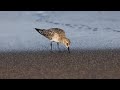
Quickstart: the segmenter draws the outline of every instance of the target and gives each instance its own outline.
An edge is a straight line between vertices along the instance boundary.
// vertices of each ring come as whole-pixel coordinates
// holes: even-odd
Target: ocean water
[[[29,50],[33,51],[34,50],[39,50],[41,51],[46,50],[50,50],[50,41],[36,32],[34,28],[44,28],[46,29],[55,27],[60,28],[65,30],[66,34],[66,35],[71,41],[71,49],[119,49],[120,47],[120,11],[0,11],[0,51],[14,51],[12,50],[20,51]],[[56,42],[55,44],[54,42],[53,47],[54,50],[58,50],[57,47]],[[60,46],[61,50],[65,50],[66,48],[61,44]]]

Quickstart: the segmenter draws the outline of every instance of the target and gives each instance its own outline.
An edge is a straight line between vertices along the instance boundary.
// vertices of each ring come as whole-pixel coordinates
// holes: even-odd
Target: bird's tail
[[[35,28],[36,31],[43,35],[43,33],[44,29],[41,29]]]

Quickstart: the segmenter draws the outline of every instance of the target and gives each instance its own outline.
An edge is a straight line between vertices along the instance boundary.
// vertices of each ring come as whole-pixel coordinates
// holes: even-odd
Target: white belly
[[[59,42],[58,39],[53,39],[50,41]]]
[[[55,34],[52,38],[52,40],[50,41],[59,42],[59,38],[57,34]]]

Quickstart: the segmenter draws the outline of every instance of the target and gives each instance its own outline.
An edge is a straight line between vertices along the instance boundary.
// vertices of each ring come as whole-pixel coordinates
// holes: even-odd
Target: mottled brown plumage
[[[51,44],[51,50],[52,48],[52,42],[57,42],[59,46],[59,43],[61,43],[65,45],[68,49],[69,50],[70,43],[71,43],[69,39],[67,38],[66,37],[64,30],[60,29],[61,28],[57,28],[43,29],[39,29],[35,28],[37,31],[38,32],[42,35],[47,38],[51,41],[52,41]]]

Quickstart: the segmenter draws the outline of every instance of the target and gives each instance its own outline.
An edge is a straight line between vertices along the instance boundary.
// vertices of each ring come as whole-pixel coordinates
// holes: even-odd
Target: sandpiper
[[[51,51],[52,49],[52,42],[56,42],[58,46],[59,49],[59,43],[60,43],[64,44],[67,48],[70,54],[70,47],[69,49],[70,45],[71,42],[70,41],[66,36],[64,30],[63,30],[59,28],[55,28],[45,29],[41,29],[35,28],[35,30],[45,37],[49,39],[51,41],[50,46],[51,44]]]

